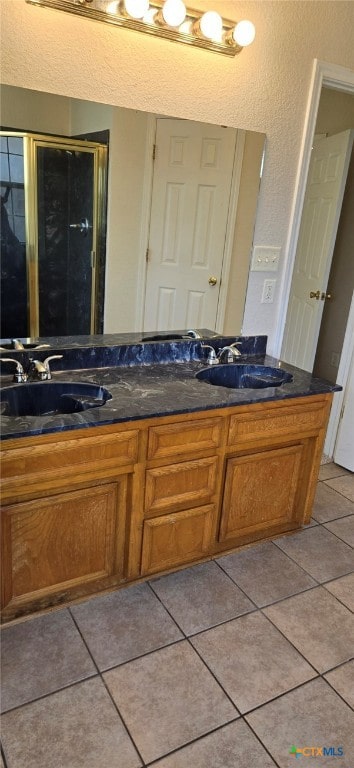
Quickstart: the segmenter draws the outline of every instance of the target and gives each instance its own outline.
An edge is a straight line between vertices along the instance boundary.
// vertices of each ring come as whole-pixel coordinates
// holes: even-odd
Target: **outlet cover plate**
[[[276,279],[264,279],[261,303],[273,303],[276,283]]]
[[[281,248],[273,246],[255,246],[253,250],[253,254],[251,268],[252,271],[277,271],[278,269]]]

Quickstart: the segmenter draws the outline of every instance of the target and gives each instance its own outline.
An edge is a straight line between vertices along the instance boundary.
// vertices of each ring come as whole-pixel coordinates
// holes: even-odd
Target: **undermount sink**
[[[88,409],[103,406],[112,396],[108,390],[98,385],[88,383],[72,382],[34,382],[36,383],[17,384],[3,389],[0,394],[1,414],[5,416],[38,416],[54,414],[69,414],[84,411]]]
[[[166,334],[160,333],[162,334],[157,334],[143,337],[142,342],[165,341],[169,341],[180,340],[184,339],[187,340],[191,338],[191,337],[185,335],[170,333],[172,334],[164,333]]]
[[[231,388],[247,388],[258,389],[270,387],[276,387],[293,380],[292,375],[283,369],[273,367],[254,364],[230,364],[219,365],[202,370],[197,373],[196,378],[209,384]]]

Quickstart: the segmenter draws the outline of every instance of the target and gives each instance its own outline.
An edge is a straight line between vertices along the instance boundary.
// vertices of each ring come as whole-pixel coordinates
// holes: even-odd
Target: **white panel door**
[[[313,147],[302,217],[288,308],[282,352],[282,359],[306,370],[312,371],[327,288],[327,284],[335,242],[353,141],[354,131],[347,131],[318,141]]]
[[[144,321],[144,331],[163,331],[177,329],[199,327],[215,328],[231,186],[237,131],[233,129],[172,119],[157,119],[156,152],[153,181]]]

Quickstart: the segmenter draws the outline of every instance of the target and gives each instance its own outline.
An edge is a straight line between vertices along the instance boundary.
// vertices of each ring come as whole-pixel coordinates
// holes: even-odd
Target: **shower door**
[[[59,336],[92,334],[101,331],[101,319],[103,307],[98,307],[98,295],[102,296],[104,256],[98,249],[104,242],[103,230],[105,221],[105,177],[107,147],[93,142],[23,133],[24,157],[24,175],[26,234],[25,250],[26,278],[17,281],[27,300],[27,332],[17,332],[18,323],[14,321],[14,332],[5,322],[6,336]]]

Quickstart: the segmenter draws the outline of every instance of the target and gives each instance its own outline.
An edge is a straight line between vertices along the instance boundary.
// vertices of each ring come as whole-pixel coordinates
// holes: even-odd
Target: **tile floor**
[[[317,756],[315,766],[339,765],[343,768],[354,768],[354,475],[332,464],[322,465],[312,522],[305,530],[193,567],[2,629],[3,667],[2,727],[4,768],[136,768],[153,765],[158,768],[285,768],[294,764],[290,747],[342,747],[343,757]]]

